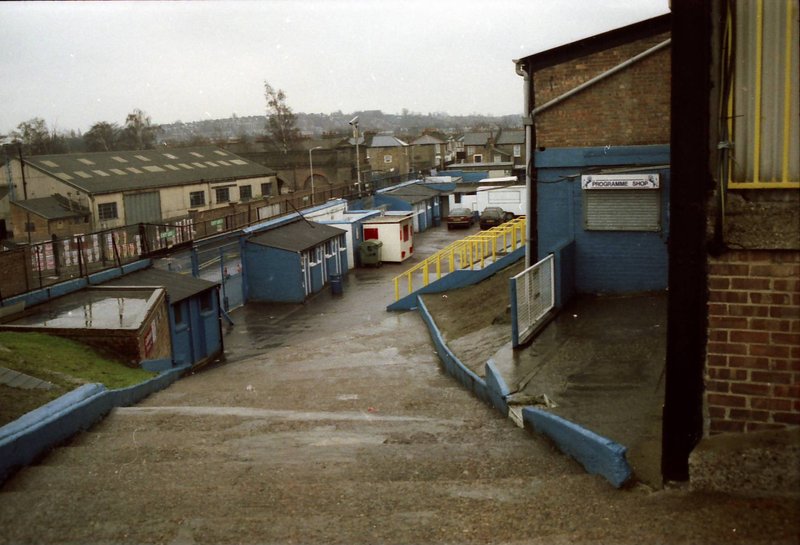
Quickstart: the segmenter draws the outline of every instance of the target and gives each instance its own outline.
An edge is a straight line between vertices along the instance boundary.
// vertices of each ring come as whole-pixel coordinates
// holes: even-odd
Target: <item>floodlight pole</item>
[[[309,149],[309,163],[311,182],[311,205],[315,204],[315,196],[314,177],[312,157],[312,151],[322,149],[322,146],[317,146]]]
[[[359,140],[358,121],[354,121],[352,124],[353,128],[353,135],[355,143],[356,149],[357,182],[358,194],[361,195],[362,186],[361,181],[360,161],[359,144]]]

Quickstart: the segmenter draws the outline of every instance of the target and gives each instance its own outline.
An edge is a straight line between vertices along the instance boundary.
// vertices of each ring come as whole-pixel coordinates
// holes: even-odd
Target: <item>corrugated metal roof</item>
[[[89,209],[73,201],[71,203],[64,197],[54,195],[52,196],[18,201],[14,201],[15,205],[48,220],[53,220],[71,218],[79,218],[89,215]]]
[[[276,174],[273,170],[216,147],[206,146],[189,148],[104,152],[73,154],[32,156],[23,158],[25,162],[35,168],[91,194],[109,193],[135,189],[146,189],[194,183],[201,181],[219,181],[269,176]]]
[[[263,246],[298,252],[306,250],[319,245],[342,234],[347,231],[328,225],[300,220],[289,224],[274,228],[263,233],[252,236],[248,241]]]
[[[176,303],[219,285],[217,283],[187,275],[151,268],[128,274],[102,284],[106,286],[129,287],[154,286],[162,287],[166,290],[171,303]]]

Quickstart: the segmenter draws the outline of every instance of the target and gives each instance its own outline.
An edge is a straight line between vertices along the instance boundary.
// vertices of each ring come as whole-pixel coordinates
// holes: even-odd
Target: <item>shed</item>
[[[196,367],[212,362],[223,353],[223,346],[220,315],[219,284],[188,275],[150,268],[126,275],[108,282],[103,285],[116,287],[153,286],[163,287],[166,291],[169,313],[170,334],[172,342],[172,359],[174,365],[190,364]]]
[[[165,290],[158,287],[126,288],[119,287],[90,287],[53,299],[26,309],[21,316],[16,316],[0,326],[0,330],[23,332],[37,332],[64,337],[113,353],[131,366],[138,366],[148,360],[162,360],[171,356],[171,338],[168,332],[169,325]]]
[[[411,212],[401,214],[387,214],[378,218],[371,219],[363,223],[364,231],[364,240],[380,240],[383,244],[381,251],[381,260],[388,262],[401,262],[411,257],[413,253],[413,218]]]
[[[413,213],[413,222],[414,232],[422,232],[441,221],[441,209],[439,199],[440,192],[434,189],[415,183],[389,190],[380,195],[376,195],[376,203],[382,204],[382,198],[389,197],[394,197],[403,201],[409,204]]]
[[[244,257],[246,300],[269,302],[303,302],[311,295],[322,290],[333,277],[339,277],[347,272],[347,245],[346,230],[302,219],[297,221],[253,234],[245,240]]]

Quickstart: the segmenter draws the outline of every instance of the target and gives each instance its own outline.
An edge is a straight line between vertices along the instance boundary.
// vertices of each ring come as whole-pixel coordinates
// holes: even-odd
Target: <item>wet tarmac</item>
[[[134,406],[115,409],[105,420],[11,477],[0,490],[0,544],[97,543],[223,544],[312,543],[528,544],[579,543],[794,543],[797,535],[796,504],[695,494],[678,488],[654,492],[641,486],[616,491],[601,477],[591,475],[541,437],[531,435],[470,394],[442,370],[425,325],[415,312],[385,312],[394,294],[389,280],[410,262],[349,272],[342,296],[323,291],[304,305],[249,305],[233,312],[234,325],[225,335],[228,363],[188,376]],[[447,238],[466,234],[440,229],[418,243],[416,260]]]
[[[518,392],[511,399],[516,404],[542,404],[545,395],[554,405],[550,411],[604,437],[614,440],[628,448],[627,458],[637,478],[651,486],[660,487],[662,483],[660,467],[661,447],[661,423],[664,394],[664,375],[666,351],[666,292],[626,296],[580,296],[571,301],[541,333],[525,348],[514,350],[507,344],[492,357],[512,391]]]

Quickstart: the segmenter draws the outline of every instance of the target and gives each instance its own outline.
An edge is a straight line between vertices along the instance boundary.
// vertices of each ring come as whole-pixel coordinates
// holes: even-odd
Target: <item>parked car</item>
[[[481,214],[479,220],[479,225],[482,230],[491,228],[500,225],[509,219],[509,214],[500,207],[486,207]]]
[[[468,228],[472,226],[476,220],[472,210],[467,208],[452,208],[447,218],[447,224],[448,230],[456,226]]]

